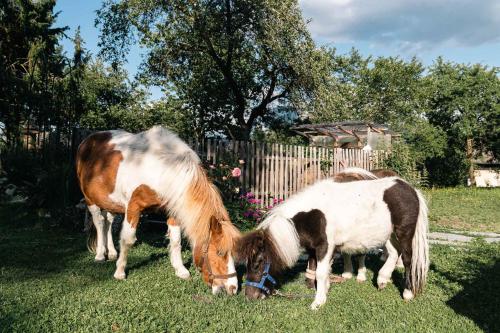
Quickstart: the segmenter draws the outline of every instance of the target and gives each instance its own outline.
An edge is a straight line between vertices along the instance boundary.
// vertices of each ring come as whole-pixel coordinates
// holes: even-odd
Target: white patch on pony
[[[408,289],[404,289],[403,294],[403,298],[406,300],[410,300],[414,298],[414,295],[412,291]]]
[[[398,251],[392,243],[390,239],[386,241],[385,248],[387,252],[387,258],[385,263],[379,271],[377,279],[377,284],[379,289],[384,289],[389,282],[391,281],[391,277],[395,267],[397,261],[399,256]]]
[[[343,264],[344,268],[343,270],[342,277],[345,279],[351,279],[353,275],[352,260],[351,256],[352,255],[343,253],[342,255],[343,257],[344,262]]]
[[[121,231],[120,236],[120,240],[121,242],[125,242],[128,246],[132,246],[136,241],[136,229],[132,227],[130,223],[128,222],[126,218],[125,218],[123,222]]]
[[[234,295],[237,293],[238,289],[238,281],[237,276],[225,280],[224,284],[228,295]],[[230,274],[236,272],[236,271],[233,258],[231,254],[229,252],[228,256],[227,269],[227,274]]]
[[[222,291],[222,287],[218,285],[213,285],[212,288],[212,294],[215,295],[216,295]]]
[[[105,219],[101,210],[97,205],[92,205],[87,207],[91,214],[93,223],[96,229],[97,241],[96,253],[95,260],[97,262],[101,262],[105,261],[106,246],[105,223]]]
[[[364,254],[362,255],[360,255],[358,261],[358,270],[356,280],[359,282],[363,282],[367,280],[366,273],[366,269],[367,271],[365,264],[366,255]]]
[[[179,226],[175,225],[169,225],[168,230],[170,242],[170,261],[175,270],[175,274],[182,279],[189,279],[190,275],[189,271],[185,267],[182,261],[181,248],[181,231]]]
[[[278,211],[275,213],[271,212],[271,214],[265,218],[265,220],[259,225],[257,229],[267,229],[274,243],[275,247],[279,252],[279,256],[288,267],[293,266],[299,258],[301,249],[298,235],[294,225],[288,218],[281,216]]]
[[[114,215],[108,212],[106,214],[107,226],[106,224],[107,232],[107,252],[108,260],[116,260],[118,256],[118,254],[115,248],[113,240],[112,231],[112,225],[114,221]]]
[[[112,137],[110,144],[115,145],[115,149],[121,152],[123,159],[118,168],[114,190],[109,197],[114,202],[126,206],[134,190],[141,185],[146,185],[156,192],[164,203],[168,203],[169,210],[179,221],[182,227],[187,228],[186,223],[196,223],[189,216],[190,212],[184,212],[187,189],[195,177],[200,160],[194,151],[174,133],[159,126],[155,126],[147,131],[136,134],[129,133],[122,131],[110,131]]]

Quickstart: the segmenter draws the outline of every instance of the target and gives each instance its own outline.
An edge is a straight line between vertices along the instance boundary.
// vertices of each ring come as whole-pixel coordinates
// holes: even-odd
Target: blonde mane
[[[211,183],[202,167],[199,164],[196,168],[193,180],[187,191],[186,202],[186,211],[189,216],[189,222],[185,224],[185,230],[191,244],[207,242],[211,231],[210,228],[213,219],[221,228],[221,239],[217,246],[221,251],[226,252],[232,249],[236,241],[241,235],[239,231],[230,221],[229,215],[224,205],[220,194],[215,185]]]

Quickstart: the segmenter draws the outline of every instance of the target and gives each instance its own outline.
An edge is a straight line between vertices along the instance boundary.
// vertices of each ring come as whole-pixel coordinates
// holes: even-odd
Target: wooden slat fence
[[[256,198],[261,200],[261,206],[271,205],[274,199],[285,199],[292,194],[313,183],[318,180],[331,177],[345,168],[354,166],[371,170],[379,166],[385,153],[384,151],[365,151],[358,149],[331,149],[316,147],[275,144],[258,142],[230,141],[207,139],[201,142],[189,141],[190,146],[199,154],[201,158],[215,165],[222,162],[234,161],[234,163],[243,162],[239,166],[241,170],[240,182],[243,189],[253,192]]]

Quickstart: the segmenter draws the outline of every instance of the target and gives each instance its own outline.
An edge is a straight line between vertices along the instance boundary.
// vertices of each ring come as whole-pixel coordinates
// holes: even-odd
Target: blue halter
[[[255,287],[264,291],[268,294],[270,294],[270,290],[265,285],[266,280],[268,280],[274,285],[276,285],[276,282],[274,278],[269,274],[270,264],[271,263],[266,263],[264,269],[263,275],[259,283],[256,282],[248,281],[245,282],[245,286],[250,286]]]

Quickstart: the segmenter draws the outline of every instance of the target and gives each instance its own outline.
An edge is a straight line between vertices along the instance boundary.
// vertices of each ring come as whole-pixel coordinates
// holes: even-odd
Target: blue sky
[[[400,56],[405,59],[415,56],[429,66],[439,55],[448,60],[463,63],[479,63],[492,66],[500,66],[500,0],[376,0],[299,0],[305,18],[310,19],[309,28],[316,42],[320,45],[329,45],[337,48],[339,53],[347,53],[354,46],[364,55],[385,56]],[[75,30],[79,25],[87,49],[94,55],[98,53],[98,30],[94,27],[95,11],[101,7],[101,0],[58,0],[55,10],[61,12],[57,21],[58,26],[69,26],[68,36],[73,37]],[[131,77],[136,74],[143,50],[136,46],[130,53],[126,67]],[[69,55],[72,51],[72,42],[66,38],[62,43]],[[161,97],[161,90],[154,87],[151,91],[153,99]]]

